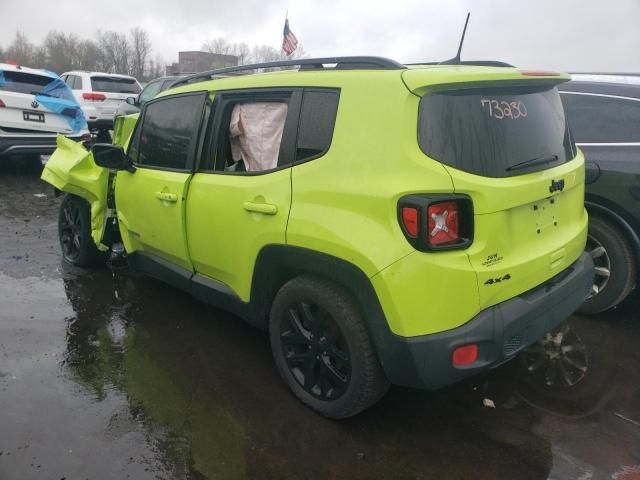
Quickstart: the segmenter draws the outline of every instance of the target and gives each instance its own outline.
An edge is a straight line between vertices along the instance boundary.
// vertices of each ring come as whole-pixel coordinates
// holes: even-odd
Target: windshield
[[[134,78],[105,77],[93,76],[91,79],[92,90],[96,92],[119,93],[129,93],[138,94],[142,90]]]
[[[556,87],[536,86],[532,87],[502,87],[444,91],[428,94],[421,99],[418,132],[418,138],[421,149],[430,157],[452,167],[475,174],[490,177],[504,177],[523,174],[550,168],[570,160],[575,156],[575,147],[569,131],[561,101]]]

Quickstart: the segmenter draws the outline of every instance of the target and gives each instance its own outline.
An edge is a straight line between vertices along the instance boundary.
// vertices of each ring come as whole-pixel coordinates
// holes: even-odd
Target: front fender
[[[58,134],[56,141],[57,148],[47,162],[41,175],[41,179],[58,189],[85,199],[91,207],[91,232],[93,240],[100,250],[106,251],[108,247],[100,243],[106,223],[107,211],[108,170],[95,164],[92,154],[85,149],[83,145]]]

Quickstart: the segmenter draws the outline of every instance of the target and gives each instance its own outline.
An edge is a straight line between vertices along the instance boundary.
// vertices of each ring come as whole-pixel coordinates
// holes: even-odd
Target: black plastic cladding
[[[397,210],[398,221],[403,232],[408,242],[415,248],[420,251],[442,251],[468,248],[473,242],[474,223],[473,206],[471,198],[467,195],[455,194],[422,195],[418,194],[404,196],[398,201]],[[459,216],[459,224],[461,241],[453,244],[439,245],[435,246],[428,243],[428,231],[425,212],[427,212],[430,205],[447,202],[456,201],[460,207]],[[418,237],[412,237],[405,229],[402,215],[402,209],[406,207],[411,207],[416,208],[424,214],[418,216]]]

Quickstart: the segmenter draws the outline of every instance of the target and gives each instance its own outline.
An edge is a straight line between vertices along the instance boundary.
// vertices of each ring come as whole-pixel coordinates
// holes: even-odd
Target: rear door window
[[[441,91],[425,95],[420,102],[418,137],[420,147],[426,155],[446,165],[478,175],[489,177],[507,177],[551,168],[574,158],[576,150],[565,117],[563,106],[556,87],[533,86],[529,87],[511,87],[479,88]]]
[[[92,76],[91,81],[92,91],[112,93],[129,93],[138,94],[141,90],[135,79],[131,78],[110,77],[104,76]]]
[[[37,94],[47,85],[53,81],[53,78],[46,76],[29,73],[12,71],[2,71],[4,81],[0,82],[0,91],[5,91],[28,94]]]

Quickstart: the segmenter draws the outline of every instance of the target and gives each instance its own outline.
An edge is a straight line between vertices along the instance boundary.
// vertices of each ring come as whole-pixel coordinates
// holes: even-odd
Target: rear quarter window
[[[420,147],[426,155],[446,165],[471,173],[488,177],[505,177],[524,174],[553,167],[572,159],[575,155],[575,148],[565,117],[563,106],[556,88],[547,86],[476,88],[462,90],[449,90],[427,94],[420,101],[418,136]],[[521,167],[513,169],[517,164]]]

